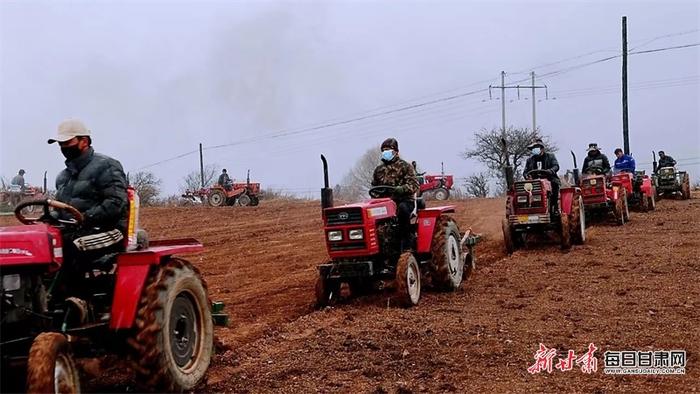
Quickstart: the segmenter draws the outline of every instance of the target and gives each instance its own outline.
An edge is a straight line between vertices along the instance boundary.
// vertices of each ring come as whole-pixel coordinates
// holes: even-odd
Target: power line
[[[371,119],[424,107],[455,100],[487,91],[487,88],[482,88],[418,103],[404,106],[388,110],[342,120],[328,122],[317,125],[296,130],[274,132],[236,141],[229,143],[205,147],[204,150],[212,150],[255,142],[266,139],[278,138],[306,133],[349,124],[364,120]],[[611,60],[623,56],[619,54],[614,56],[611,56],[543,74],[541,77],[555,77],[575,70]],[[660,48],[645,51],[629,52],[630,55],[637,54],[650,53],[691,47],[700,45],[700,43],[694,43],[683,45]],[[191,155],[199,151],[191,151],[138,168],[143,169],[148,168]],[[514,83],[526,81],[529,78],[526,78]],[[491,79],[485,81],[491,81]]]

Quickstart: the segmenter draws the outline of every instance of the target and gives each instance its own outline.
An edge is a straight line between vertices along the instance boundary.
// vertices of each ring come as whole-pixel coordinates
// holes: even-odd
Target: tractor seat
[[[422,196],[416,198],[416,206],[417,210],[421,210],[426,209],[426,206],[425,201]]]

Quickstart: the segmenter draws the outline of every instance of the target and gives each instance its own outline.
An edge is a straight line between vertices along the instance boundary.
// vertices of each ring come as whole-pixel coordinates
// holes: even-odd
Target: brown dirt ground
[[[662,200],[654,213],[632,213],[632,221],[623,227],[600,224],[588,229],[589,242],[563,254],[554,243],[521,250],[509,257],[502,254],[500,222],[505,207],[502,198],[449,202],[457,206],[456,219],[463,231],[470,226],[485,238],[478,248],[477,271],[458,293],[424,293],[419,306],[408,310],[391,307],[391,294],[377,294],[319,311],[313,309],[316,268],[326,257],[318,202],[263,201],[259,207],[193,208],[143,208],[141,219],[152,238],[196,237],[206,245],[206,252],[188,258],[200,267],[209,285],[211,299],[224,301],[230,317],[229,327],[217,329],[218,350],[205,383],[197,390],[204,392],[518,392],[552,391],[583,392],[690,392],[700,387],[700,315],[697,309],[700,304],[700,195],[689,201]],[[612,376],[601,373],[604,350],[686,349],[688,360],[685,376]],[[598,347],[599,372],[588,375],[578,370],[531,375],[526,371],[540,342],[564,352],[570,349],[582,354],[591,341]],[[126,376],[103,380],[90,389],[98,391],[125,389],[132,384]]]

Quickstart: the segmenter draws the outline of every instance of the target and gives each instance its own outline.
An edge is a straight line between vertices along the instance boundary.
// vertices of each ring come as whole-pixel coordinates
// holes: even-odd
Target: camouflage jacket
[[[419,192],[419,184],[412,165],[398,157],[390,162],[383,162],[375,168],[372,182],[372,186],[386,185],[391,186],[401,186],[404,192],[392,197],[396,199],[411,199],[415,193]]]

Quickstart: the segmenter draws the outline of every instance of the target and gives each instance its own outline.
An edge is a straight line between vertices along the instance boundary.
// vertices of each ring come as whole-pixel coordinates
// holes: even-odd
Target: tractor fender
[[[651,196],[653,193],[652,188],[652,184],[651,179],[647,178],[644,178],[642,184],[640,188],[643,195],[647,196]]]
[[[138,305],[146,279],[149,273],[151,265],[158,264],[158,259],[154,262],[146,260],[136,261],[129,254],[125,254],[118,257],[114,295],[111,312],[110,329],[127,329],[132,327]]]
[[[440,207],[430,208],[418,211],[417,226],[417,253],[430,253],[431,249],[434,230],[437,219],[444,213],[450,213],[454,212],[454,206],[442,206]]]
[[[560,207],[563,213],[567,215],[571,214],[572,206],[574,198],[580,194],[580,189],[576,187],[569,187],[560,189],[561,206]]]

